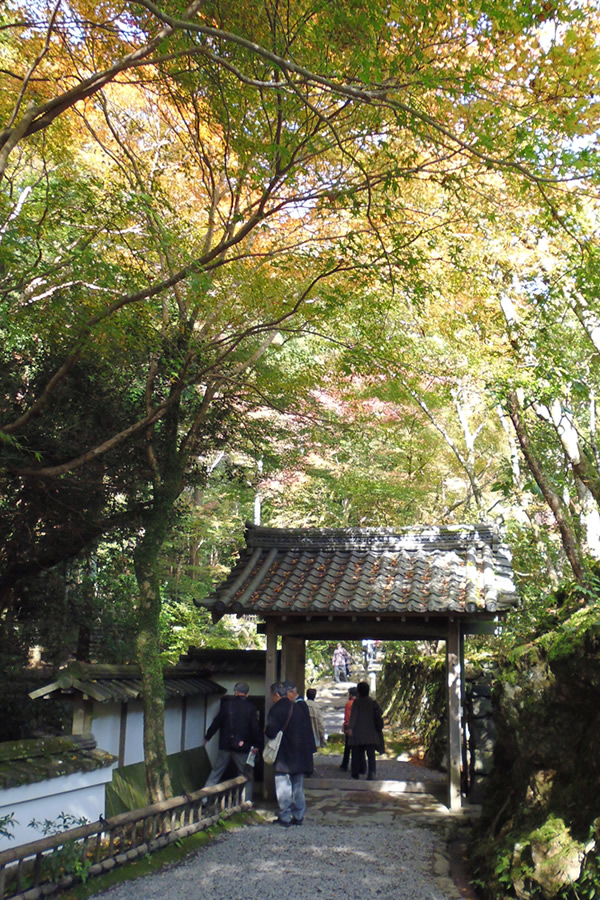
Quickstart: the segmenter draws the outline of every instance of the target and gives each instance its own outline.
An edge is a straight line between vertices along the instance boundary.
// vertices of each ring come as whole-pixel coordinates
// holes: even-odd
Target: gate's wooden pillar
[[[462,639],[460,623],[455,620],[449,619],[446,645],[447,667],[447,702],[448,724],[448,766],[449,788],[449,809],[454,810],[461,808],[461,769],[462,747],[461,696],[462,688],[462,654],[461,649]]]
[[[288,680],[293,681],[297,685],[298,693],[302,696],[304,695],[305,673],[305,639],[286,635],[282,639],[282,649],[281,674],[282,680]]]
[[[277,680],[277,637],[276,626],[274,622],[267,620],[266,625],[266,645],[265,684],[265,722],[269,711],[273,705],[271,697],[270,688],[271,684]],[[273,767],[265,765],[263,777],[263,795],[265,800],[271,800],[275,798],[274,783],[274,774]]]

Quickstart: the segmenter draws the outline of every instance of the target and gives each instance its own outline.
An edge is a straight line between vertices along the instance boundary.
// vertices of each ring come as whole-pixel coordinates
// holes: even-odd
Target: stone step
[[[305,791],[318,793],[324,791],[368,791],[392,795],[406,793],[422,793],[446,795],[447,790],[446,785],[436,781],[429,781],[405,780],[407,781],[377,779],[370,781],[363,779],[357,780],[347,777],[345,778],[319,778],[314,780],[309,778],[305,782]]]

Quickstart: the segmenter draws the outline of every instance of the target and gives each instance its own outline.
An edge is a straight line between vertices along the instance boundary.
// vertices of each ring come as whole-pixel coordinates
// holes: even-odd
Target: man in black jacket
[[[245,800],[252,801],[252,768],[246,765],[249,752],[256,754],[263,744],[263,738],[259,725],[258,710],[248,698],[249,687],[246,683],[240,682],[234,686],[234,696],[222,698],[220,709],[205,734],[204,745],[219,731],[219,749],[211,773],[204,787],[214,785],[221,782],[228,764],[232,760],[241,774],[248,774],[249,779],[245,791]]]
[[[280,683],[274,683],[271,687],[271,694],[273,705],[268,714],[265,732],[268,738],[273,738],[281,729],[283,733],[277,758],[274,765],[276,794],[279,808],[278,824],[285,827],[302,824],[306,806],[304,791],[304,776],[312,774],[314,768],[313,755],[316,749],[309,713],[305,701],[292,702],[288,696],[286,686]]]

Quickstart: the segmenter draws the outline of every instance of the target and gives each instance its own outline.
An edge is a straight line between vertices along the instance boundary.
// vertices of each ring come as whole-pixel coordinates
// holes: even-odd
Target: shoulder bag
[[[291,702],[288,716],[283,729],[279,730],[275,736],[275,737],[266,739],[262,753],[263,753],[263,762],[269,765],[273,765],[277,758],[283,734],[289,723],[294,707],[293,702]]]

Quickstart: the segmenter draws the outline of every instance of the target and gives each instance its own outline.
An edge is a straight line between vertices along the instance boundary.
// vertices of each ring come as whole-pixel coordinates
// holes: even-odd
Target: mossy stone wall
[[[424,763],[433,768],[446,768],[447,733],[446,664],[445,653],[419,656],[413,654],[387,661],[378,688],[378,698],[384,707],[387,719],[396,725],[416,732],[425,751]],[[464,720],[466,739],[466,756],[463,762],[463,791],[475,802],[480,802],[486,779],[491,770],[496,732],[492,711],[491,688],[496,661],[489,657],[465,665]]]
[[[472,845],[472,865],[484,898],[533,897],[549,900],[556,898],[600,897],[600,752],[600,612],[596,606],[585,608],[506,656],[497,677],[492,698],[497,729],[493,767],[484,799],[483,817]]]

